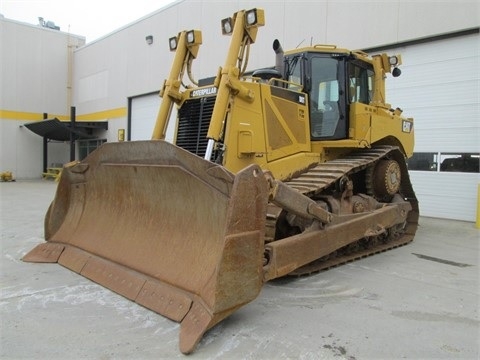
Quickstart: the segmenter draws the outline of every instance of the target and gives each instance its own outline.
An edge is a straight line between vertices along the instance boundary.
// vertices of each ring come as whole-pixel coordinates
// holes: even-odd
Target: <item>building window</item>
[[[479,164],[480,158],[479,154],[462,153],[460,154],[440,154],[440,171],[460,172],[479,173]]]
[[[412,157],[408,161],[408,170],[445,172],[461,172],[476,173],[480,172],[479,168],[480,162],[480,154],[476,153],[414,153]]]
[[[95,140],[79,140],[78,143],[79,155],[79,159],[82,160],[88,155],[104,143],[107,141],[104,139],[97,139]]]

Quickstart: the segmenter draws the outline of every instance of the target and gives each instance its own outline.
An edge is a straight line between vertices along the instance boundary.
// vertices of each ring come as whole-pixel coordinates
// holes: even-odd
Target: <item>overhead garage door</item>
[[[131,98],[130,135],[130,140],[150,140],[151,138],[161,101],[158,92]],[[175,131],[175,123],[173,119],[175,119],[175,111],[172,111],[172,115],[171,120],[167,129],[166,138],[167,141],[173,142]]]
[[[409,162],[410,174],[420,205],[420,211],[423,216],[427,216],[472,221],[476,220],[477,191],[480,178],[478,167],[480,148],[480,133],[479,92],[480,86],[479,37],[478,32],[466,35],[388,50],[389,53],[402,53],[403,66],[401,66],[402,74],[399,78],[389,78],[387,85],[387,100],[394,108],[398,106],[404,110],[404,115],[415,118],[415,154],[413,160]],[[469,166],[452,166],[467,161]]]

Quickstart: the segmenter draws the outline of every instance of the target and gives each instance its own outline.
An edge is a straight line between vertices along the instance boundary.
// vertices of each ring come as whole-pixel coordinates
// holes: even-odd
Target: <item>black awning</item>
[[[25,124],[23,125],[33,132],[41,136],[52,140],[63,141],[70,141],[70,135],[73,133],[75,140],[80,139],[95,139],[96,135],[92,135],[92,129],[97,129],[99,128],[108,129],[108,122],[80,123],[75,121],[75,126],[71,128],[71,122],[63,122],[55,118]]]

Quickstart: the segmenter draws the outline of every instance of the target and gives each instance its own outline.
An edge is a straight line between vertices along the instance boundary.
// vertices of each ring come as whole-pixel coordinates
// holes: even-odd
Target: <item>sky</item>
[[[44,21],[52,21],[64,32],[85,36],[87,43],[95,40],[148,14],[176,1],[177,0],[136,0],[132,1],[110,0],[0,0],[0,13],[6,18],[35,25],[39,24],[38,17],[43,17]]]

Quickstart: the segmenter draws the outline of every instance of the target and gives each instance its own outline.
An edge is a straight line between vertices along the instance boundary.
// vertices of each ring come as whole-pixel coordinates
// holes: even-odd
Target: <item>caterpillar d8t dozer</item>
[[[202,42],[200,30],[184,31],[170,39],[170,49],[175,52],[173,65],[160,93],[163,98],[151,140],[105,144],[80,162],[66,165],[45,221],[45,242],[30,251],[22,260],[33,262],[56,262],[152,310],[181,323],[179,346],[183,353],[191,353],[206,331],[236,310],[257,297],[264,282],[288,275],[308,274],[408,243],[413,239],[417,226],[418,204],[408,176],[406,160],[413,152],[413,119],[402,117],[400,108],[392,109],[385,99],[385,74],[399,75],[400,56],[372,55],[328,45],[317,45],[284,52],[276,39],[273,44],[275,67],[248,72],[246,68],[250,45],[255,42],[258,28],[265,24],[262,8],[238,12],[221,22],[224,34],[232,37],[224,65],[210,83],[198,85],[192,77],[191,66]],[[175,144],[163,141],[174,105],[177,109]]]

